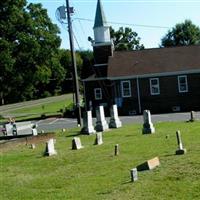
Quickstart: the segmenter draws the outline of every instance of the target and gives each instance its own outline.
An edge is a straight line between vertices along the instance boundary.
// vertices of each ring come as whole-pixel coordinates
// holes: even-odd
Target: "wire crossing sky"
[[[104,10],[108,24],[112,26],[116,30],[120,27],[130,27],[134,31],[138,33],[138,35],[141,39],[141,44],[144,44],[145,48],[154,48],[159,47],[162,38],[175,24],[184,22],[186,19],[190,19],[194,24],[200,27],[200,16],[199,12],[200,8],[200,0],[130,0],[102,0]],[[91,43],[87,40],[88,36],[93,37],[93,28],[96,8],[97,0],[69,0],[70,6],[74,7],[75,11],[72,17],[73,23],[73,32],[75,36],[75,47],[77,50],[84,49],[91,49]],[[61,48],[65,48],[69,49],[67,26],[65,23],[61,25],[56,18],[55,14],[56,10],[59,6],[65,5],[65,0],[28,0],[28,3],[42,3],[44,8],[48,9],[48,13],[53,22],[57,24],[60,28],[62,41]]]

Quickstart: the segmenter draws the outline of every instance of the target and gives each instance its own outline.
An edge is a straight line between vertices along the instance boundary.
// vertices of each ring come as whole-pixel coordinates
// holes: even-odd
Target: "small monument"
[[[92,134],[96,133],[96,132],[93,125],[92,116],[92,112],[90,111],[86,111],[84,114],[83,123],[83,127],[81,131],[81,132],[85,134],[90,134],[88,135]]]
[[[84,147],[82,146],[81,141],[79,137],[74,137],[72,141],[72,150],[78,150],[82,148]]]
[[[109,124],[109,128],[118,128],[122,126],[122,124],[118,116],[118,114],[117,105],[112,105],[111,109],[110,110],[110,116],[111,116]]]
[[[130,170],[131,178],[131,182],[134,182],[138,180],[138,177],[137,168],[134,168]]]
[[[155,168],[160,165],[160,162],[158,157],[155,157],[151,159],[146,161],[146,162],[143,163],[137,166],[137,171],[150,170],[154,169]]]
[[[177,131],[176,134],[178,146],[178,150],[176,150],[176,155],[181,155],[186,153],[186,149],[183,148],[182,140],[181,139],[181,135],[180,131]]]
[[[96,133],[96,136],[94,145],[99,145],[103,144],[102,133],[103,132],[100,132]]]
[[[115,145],[114,154],[115,156],[119,155],[119,145],[117,144]]]
[[[54,147],[54,139],[52,138],[46,142],[46,146],[45,155],[48,156],[56,155],[57,153]]]
[[[96,110],[96,116],[97,120],[96,122],[96,126],[95,128],[97,132],[101,132],[107,130],[108,130],[108,125],[106,120],[105,119],[104,108],[103,106],[99,106]]]
[[[36,148],[35,144],[31,144],[30,147],[31,149],[35,149]]]
[[[144,122],[143,127],[143,134],[148,134],[155,133],[155,129],[152,122],[151,121],[151,115],[149,110],[144,110],[143,115]]]
[[[195,113],[196,112],[192,111],[190,113],[190,120],[188,121],[193,122],[195,121]]]

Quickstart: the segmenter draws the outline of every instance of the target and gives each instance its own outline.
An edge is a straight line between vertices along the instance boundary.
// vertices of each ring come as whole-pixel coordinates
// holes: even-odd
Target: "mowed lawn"
[[[36,145],[36,149],[31,149],[27,146],[21,146],[5,151],[1,151],[1,185],[0,189],[1,193],[1,199],[9,200],[20,199],[44,199],[60,199],[85,200],[100,199],[115,200],[119,199],[126,200],[133,199],[146,200],[150,199],[167,200],[171,199],[178,200],[200,199],[200,121],[192,123],[181,122],[155,123],[156,133],[151,135],[142,135],[142,124],[126,125],[119,129],[113,129],[107,132],[103,133],[104,144],[97,146],[93,146],[95,135],[90,136],[80,135],[81,140],[84,148],[80,150],[71,150],[71,142],[73,137],[78,134],[78,129],[69,130],[64,133],[56,133],[56,142],[55,146],[58,155],[50,157],[43,157],[43,153],[45,148],[45,143]],[[138,174],[139,178],[137,182],[130,182],[130,169],[156,156],[160,158],[161,166],[151,171],[143,171]],[[177,149],[176,135],[175,131],[180,129],[184,146],[187,150],[187,154],[178,156],[174,154]],[[114,156],[114,145],[119,143],[120,152],[119,156]]]

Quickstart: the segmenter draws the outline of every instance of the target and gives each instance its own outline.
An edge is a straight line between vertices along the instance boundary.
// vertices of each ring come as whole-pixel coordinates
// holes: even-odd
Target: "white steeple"
[[[97,45],[101,43],[109,43],[111,42],[110,35],[110,29],[108,25],[107,24],[105,16],[102,5],[101,0],[98,0],[97,4],[95,20],[94,27],[93,26],[94,32],[94,46],[95,44]]]

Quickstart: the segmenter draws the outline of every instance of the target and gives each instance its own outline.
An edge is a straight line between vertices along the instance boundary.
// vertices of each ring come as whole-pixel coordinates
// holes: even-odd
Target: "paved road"
[[[40,132],[43,130],[46,132],[52,132],[50,131],[60,130],[64,128],[66,129],[69,128],[77,127],[77,123],[76,119],[66,118],[51,118],[47,119],[38,121],[35,122],[38,124],[38,132]],[[176,121],[188,121],[190,118],[190,113],[168,113],[170,114],[166,114],[152,115],[152,122],[157,122]],[[120,117],[121,120],[123,124],[130,124],[141,123],[143,122],[143,118],[140,114],[140,116],[124,116]],[[200,112],[196,112],[194,116],[198,119],[200,119]],[[95,125],[96,120],[94,119],[93,120]],[[109,121],[109,118],[107,118],[107,121]]]

